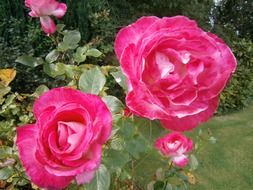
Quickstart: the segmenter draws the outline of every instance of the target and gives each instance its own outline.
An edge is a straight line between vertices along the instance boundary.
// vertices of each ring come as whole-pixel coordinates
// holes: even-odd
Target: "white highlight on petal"
[[[155,59],[156,57],[156,62],[157,66],[160,71],[161,75],[161,78],[163,78],[169,74],[170,73],[174,71],[174,67],[173,63],[171,63],[169,59],[165,54],[158,52],[157,52],[155,56],[156,56]]]
[[[190,60],[190,55],[192,55],[188,52],[184,52],[182,53],[181,54],[181,59],[183,64],[187,64]]]

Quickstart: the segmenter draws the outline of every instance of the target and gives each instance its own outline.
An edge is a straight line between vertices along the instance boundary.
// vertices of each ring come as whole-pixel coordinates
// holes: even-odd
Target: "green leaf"
[[[127,85],[126,79],[121,70],[118,71],[109,73],[114,77],[114,78],[117,83],[118,83],[126,92],[128,88]]]
[[[127,140],[132,139],[135,134],[135,127],[133,121],[129,118],[122,118],[117,124],[117,125],[119,128],[118,134],[124,138],[124,140]]]
[[[162,181],[157,181],[154,185],[154,187],[153,185],[154,190],[164,190],[165,185],[167,185]]]
[[[113,96],[106,96],[101,99],[106,103],[107,106],[110,110],[113,115],[121,113],[124,107],[123,103],[117,98]]]
[[[88,50],[86,54],[87,56],[96,57],[100,57],[102,54],[103,53],[98,50],[94,48],[92,48]]]
[[[33,68],[38,66],[44,64],[44,62],[42,58],[38,57],[37,58],[35,57],[30,56],[26,55],[24,55],[19,57],[14,61],[22,64]]]
[[[54,78],[61,75],[65,74],[65,65],[62,63],[57,63],[55,64],[44,64],[43,71],[50,76]]]
[[[148,120],[143,118],[135,117],[134,118],[134,122],[138,129],[138,130],[143,137],[145,138],[148,143],[153,144],[155,140],[159,137],[163,135],[164,132],[166,132],[162,126],[161,125],[159,121],[155,120]]]
[[[2,104],[4,100],[3,97],[10,92],[11,88],[12,87],[8,87],[0,86],[0,104]]]
[[[51,51],[46,57],[47,58],[45,58],[48,63],[52,63],[57,60],[60,54],[57,50],[55,50],[55,49]]]
[[[86,53],[88,49],[88,47],[86,46],[82,47],[78,47],[74,55],[73,54],[74,60],[74,61],[78,63],[78,64],[85,61],[87,56],[86,57]]]
[[[87,190],[108,190],[110,186],[110,174],[109,172],[105,166],[101,164],[99,168],[96,172],[95,176],[91,182],[92,183],[87,184],[86,186]]]
[[[78,45],[79,41],[80,43],[81,37],[80,32],[76,30],[71,30],[73,31],[64,31],[64,33],[63,42],[62,42],[58,44],[58,48],[56,48],[60,51],[65,51],[69,49],[75,49]]]
[[[125,145],[125,143],[123,139],[118,137],[116,137],[111,140],[111,144],[110,145],[112,149],[117,150],[123,150]]]
[[[139,159],[140,158],[140,154],[146,152],[147,149],[146,142],[143,138],[139,137],[138,137],[134,139],[126,142],[126,149],[129,153],[130,154],[136,159]]]
[[[199,164],[197,158],[196,159],[195,155],[191,154],[190,157],[189,165],[190,165],[191,170],[196,170]]]
[[[79,82],[79,86],[80,90],[86,92],[98,95],[99,93],[103,88],[106,82],[106,79],[104,75],[100,70],[98,67],[95,67],[89,70],[84,71],[80,77]]]
[[[0,159],[4,159],[10,155],[12,154],[12,148],[7,146],[1,146],[0,149]]]
[[[13,170],[9,169],[11,168],[6,167],[1,169],[0,170],[0,180],[7,180],[10,176],[11,178],[12,173],[13,175]]]
[[[57,24],[56,28],[57,30],[57,32],[61,33],[63,30],[65,26],[64,24]]]
[[[128,153],[124,151],[109,150],[107,153],[106,151],[107,155],[104,159],[104,162],[109,169],[113,171],[117,171],[122,169],[125,165],[127,163],[130,161],[130,157]]]
[[[147,185],[147,190],[154,190],[154,184],[157,182],[153,180],[154,181],[150,181]]]
[[[173,188],[171,184],[169,183],[167,183],[165,189],[166,190],[173,190]]]
[[[38,97],[44,93],[45,92],[49,90],[49,88],[48,87],[44,85],[41,85],[37,87],[35,91],[32,95],[36,97]]]

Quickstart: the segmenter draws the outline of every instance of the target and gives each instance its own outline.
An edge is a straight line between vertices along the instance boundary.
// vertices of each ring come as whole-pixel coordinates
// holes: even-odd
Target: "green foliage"
[[[252,100],[253,94],[253,74],[252,76],[253,68],[253,44],[251,40],[243,39],[238,39],[238,41],[234,41],[232,45],[232,48],[238,63],[236,71],[233,75],[231,80],[228,85],[223,92],[220,97],[220,104],[218,112],[218,114],[231,112],[239,110],[247,106],[248,105],[250,100]]]
[[[96,170],[95,176],[92,181],[88,184],[86,185],[86,189],[89,190],[109,190],[111,178],[110,180],[110,174],[106,167],[105,166],[101,164],[97,171]]]

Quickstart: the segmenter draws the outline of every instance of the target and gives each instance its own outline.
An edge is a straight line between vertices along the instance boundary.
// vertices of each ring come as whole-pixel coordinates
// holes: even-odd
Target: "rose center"
[[[65,150],[70,147],[76,146],[78,142],[80,142],[81,139],[84,133],[85,127],[82,123],[76,122],[65,122],[59,121],[58,124],[58,144],[60,149]]]

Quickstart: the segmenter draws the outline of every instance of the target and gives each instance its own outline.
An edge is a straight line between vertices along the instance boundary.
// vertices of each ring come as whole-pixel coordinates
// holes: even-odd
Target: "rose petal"
[[[144,32],[144,31],[148,30],[148,29],[151,25],[153,23],[157,20],[159,19],[159,18],[152,16],[148,16],[150,17],[142,17],[135,22],[135,23],[124,28],[119,31],[116,37],[115,42],[115,52],[119,60],[121,56],[121,55],[125,48],[129,46],[131,44],[136,44],[139,39]]]
[[[64,16],[67,10],[67,8],[66,4],[62,3],[59,3],[57,8],[50,13],[58,18],[60,18]]]
[[[40,21],[43,31],[48,34],[52,34],[55,33],[56,29],[56,26],[53,20],[48,16],[42,16],[44,17],[40,17]]]
[[[54,190],[61,189],[65,188],[71,181],[74,177],[72,176],[62,177],[56,176],[47,172],[42,164],[38,162],[35,157],[36,145],[33,144],[36,142],[37,132],[37,128],[33,125],[25,125],[27,126],[18,127],[17,130],[17,139],[16,143],[18,148],[20,158],[23,165],[29,177],[31,178],[32,182],[41,187]]]
[[[212,98],[214,99],[209,100],[208,105],[209,105],[207,109],[203,111],[196,114],[191,115],[180,118],[175,117],[171,117],[165,120],[165,119],[160,120],[162,125],[166,128],[169,129],[177,131],[183,131],[190,130],[197,126],[199,124],[208,120],[214,113],[217,108],[218,104],[218,97]]]
[[[172,158],[173,163],[177,166],[180,167],[184,167],[188,164],[189,160],[187,157],[188,156],[182,155],[175,157]]]
[[[89,183],[93,178],[95,174],[95,170],[93,171],[83,172],[83,173],[76,176],[76,181],[78,185],[84,184],[85,183]]]

